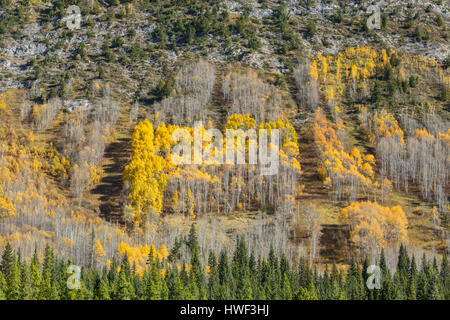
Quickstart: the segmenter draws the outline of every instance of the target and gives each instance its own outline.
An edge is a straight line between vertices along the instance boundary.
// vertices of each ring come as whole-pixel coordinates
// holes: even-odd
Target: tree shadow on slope
[[[122,216],[121,204],[125,199],[125,195],[123,192],[123,170],[128,162],[130,151],[130,138],[121,138],[110,144],[105,150],[104,163],[103,167],[104,175],[100,182],[92,192],[93,194],[97,194],[101,203],[99,207],[101,217],[108,221],[115,222],[121,222],[121,214]]]

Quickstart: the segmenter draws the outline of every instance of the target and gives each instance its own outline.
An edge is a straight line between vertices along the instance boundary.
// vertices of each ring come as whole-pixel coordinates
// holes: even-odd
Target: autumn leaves
[[[362,216],[343,220],[351,223],[351,238],[367,252],[373,250],[363,243],[368,239],[376,247],[383,247],[389,242],[403,239],[403,232],[397,231],[397,236],[386,236],[385,223],[388,211],[393,209],[397,221],[390,223],[402,230],[406,228],[406,219],[400,208],[392,209],[379,207],[376,201],[387,202],[393,189],[400,190],[408,193],[415,192],[418,186],[419,195],[425,200],[435,202],[437,206],[433,211],[433,221],[445,225],[448,220],[448,172],[449,140],[448,122],[440,117],[432,106],[420,110],[421,115],[403,111],[397,117],[383,108],[370,112],[365,104],[354,104],[368,102],[368,85],[370,79],[384,77],[385,79],[393,77],[393,65],[398,66],[398,78],[405,82],[406,76],[404,69],[410,67],[411,60],[405,57],[405,63],[399,66],[399,60],[393,52],[363,48],[349,48],[336,55],[324,57],[319,53],[310,64],[310,73],[303,71],[301,67],[297,68],[297,79],[303,74],[303,82],[309,83],[311,89],[311,83],[317,80],[319,93],[328,109],[316,110],[313,125],[314,138],[320,154],[320,163],[318,171],[326,186],[330,188],[332,199],[353,201],[370,200],[375,202],[356,202],[351,205]],[[342,111],[340,105],[343,101],[352,103],[361,123],[359,129],[367,146],[374,148],[378,167],[377,171],[374,157],[348,145],[347,132],[341,119]],[[426,71],[429,61],[423,61],[418,68]],[[327,120],[326,113],[330,115],[331,121]],[[443,82],[441,73],[439,82]],[[401,120],[401,127],[397,120]]]
[[[320,159],[318,170],[319,175],[329,189],[332,200],[350,201],[351,205],[341,211],[341,221],[349,225],[351,238],[363,252],[370,254],[392,242],[406,239],[407,218],[400,207],[382,207],[377,201],[385,202],[389,199],[393,183],[397,187],[402,179],[408,179],[401,164],[406,150],[403,133],[394,117],[384,110],[370,114],[365,105],[354,105],[359,111],[359,116],[363,129],[369,133],[366,138],[376,146],[376,154],[381,166],[379,177],[374,155],[365,153],[348,143],[348,131],[343,122],[341,104],[348,102],[352,103],[366,99],[368,95],[368,82],[376,73],[389,67],[391,57],[386,50],[374,50],[370,48],[358,47],[347,49],[334,56],[324,56],[319,53],[311,62],[302,64],[295,69],[294,73],[299,93],[299,102],[301,107],[315,110],[313,120],[313,135]],[[319,104],[319,96],[324,99],[322,105],[327,107],[322,110],[314,108]],[[333,120],[328,120],[326,114]],[[364,202],[356,201],[371,200]]]
[[[148,212],[160,213],[167,212],[183,213],[195,219],[196,215],[214,211],[230,213],[235,210],[272,206],[282,210],[291,211],[299,191],[298,178],[301,172],[296,132],[287,120],[258,123],[248,115],[232,114],[225,125],[225,130],[239,132],[252,129],[255,133],[254,137],[233,138],[230,144],[228,132],[225,139],[223,134],[213,136],[220,139],[219,147],[213,143],[209,131],[202,126],[198,128],[182,127],[161,123],[154,131],[153,124],[146,119],[138,124],[134,131],[132,141],[133,154],[131,162],[125,168],[124,179],[129,185],[129,204],[134,212],[133,221],[136,225],[144,222]],[[280,133],[279,143],[274,144],[271,137],[270,154],[277,154],[277,169],[272,176],[261,176],[261,168],[256,162],[248,161],[251,156],[250,145],[255,144],[262,130]],[[230,146],[233,150],[233,157],[241,153],[244,161],[228,161],[224,162],[224,158],[213,161],[203,161],[195,162],[195,142],[191,144],[196,135],[195,130],[199,130],[201,155],[227,154]],[[188,137],[187,151],[190,161],[186,164],[174,160],[177,155],[172,152],[179,146],[175,133],[182,128],[186,133],[184,137]]]
[[[342,222],[350,225],[350,236],[353,242],[357,244],[362,254],[372,255],[378,252],[377,250],[383,248],[388,244],[392,242],[406,240],[407,230],[408,224],[406,215],[400,206],[395,206],[391,208],[382,206],[375,202],[366,201],[368,202],[356,202],[343,209],[340,216]]]
[[[0,195],[1,193],[0,200],[0,219],[3,218],[7,218],[13,216],[17,214],[17,211],[14,204],[9,198],[8,196],[4,194],[3,190],[0,189]]]
[[[438,116],[433,114],[424,115],[424,126],[404,113],[401,118],[406,128],[406,133],[401,129],[394,116],[385,110],[374,112],[368,115],[365,107],[360,107],[360,114],[361,124],[369,133],[369,140],[376,146],[376,154],[381,166],[380,173],[382,177],[390,180],[396,189],[408,192],[411,184],[418,184],[422,198],[430,200],[434,198],[437,203],[440,212],[446,221],[447,201],[446,191],[448,182],[449,167],[448,163],[450,140],[450,133],[446,127],[445,121]]]
[[[153,126],[147,119],[137,125],[133,133],[132,142],[133,156],[131,162],[125,167],[124,174],[124,180],[130,182],[129,198],[130,204],[135,210],[135,214],[134,219],[136,223],[142,222],[142,216],[146,210],[151,210],[157,212],[162,212],[163,191],[167,183],[167,174],[170,164],[161,156],[156,154],[155,150]],[[165,141],[165,143],[170,143],[170,141]],[[159,140],[162,137],[158,136]]]
[[[313,131],[315,141],[321,155],[321,160],[318,171],[324,180],[324,184],[331,189],[332,198],[338,200],[348,200],[353,202],[341,211],[341,222],[350,226],[350,238],[360,249],[362,254],[375,254],[381,248],[392,242],[406,239],[407,219],[405,214],[399,205],[392,208],[384,207],[375,202],[379,197],[381,201],[387,200],[391,185],[390,180],[384,179],[380,183],[376,181],[375,174],[376,169],[374,156],[369,154],[365,155],[357,148],[353,148],[350,153],[346,152],[340,137],[344,135],[342,122],[334,124],[328,121],[321,110],[317,109],[314,116]],[[361,199],[372,199],[375,201],[354,202]]]
[[[214,68],[203,61],[183,66],[174,81],[176,87],[170,97],[162,101],[156,106],[154,114],[149,113],[146,120],[139,123],[134,130],[132,142],[133,154],[130,162],[125,169],[124,178],[128,186],[129,198],[126,208],[130,223],[143,226],[151,214],[178,213],[194,219],[198,216],[213,212],[229,214],[234,212],[257,210],[292,213],[301,194],[300,178],[301,174],[300,155],[296,130],[282,115],[282,101],[280,92],[272,86],[265,83],[257,73],[237,71],[225,72],[222,88],[223,100],[227,109],[227,119],[217,137],[208,128],[191,126],[195,120],[206,120],[215,78],[206,75],[206,71],[214,72]],[[366,154],[356,147],[349,148],[346,142],[347,134],[341,115],[342,94],[352,86],[358,87],[360,81],[365,81],[375,73],[375,63],[385,64],[389,58],[384,50],[379,52],[365,48],[347,49],[336,57],[325,57],[319,54],[312,62],[300,65],[293,71],[299,90],[299,103],[307,109],[314,110],[312,125],[314,141],[319,151],[320,164],[318,171],[333,200],[351,202],[353,206],[364,207],[364,203],[356,201],[371,200],[370,206],[377,206],[374,214],[363,219],[364,210],[355,215],[349,215],[343,220],[352,224],[352,239],[358,239],[367,227],[379,236],[379,246],[405,238],[406,218],[401,208],[384,209],[375,202],[388,200],[393,186],[387,175],[378,176],[374,154]],[[279,155],[279,171],[273,176],[261,176],[245,152],[258,137],[257,131],[262,130],[280,130]],[[227,129],[240,130],[245,133],[255,129],[255,136],[247,135],[231,144],[238,150],[244,150],[244,159],[241,163],[217,161],[184,163],[176,161],[178,156],[193,158],[195,151],[195,133],[197,129],[203,139],[198,146],[202,153],[213,155],[226,154],[225,142],[230,138],[224,134]],[[384,136],[396,137],[402,132],[394,120],[381,112],[370,120],[375,131],[374,140]],[[333,121],[329,120],[322,110],[318,108],[320,91]],[[183,152],[174,154],[180,140],[185,140],[188,146]],[[200,109],[188,106],[185,102],[194,98],[199,101]],[[394,237],[393,230],[385,231],[387,225],[394,225],[399,230]],[[174,138],[174,133],[181,130],[185,133]],[[190,116],[181,119],[173,112]],[[269,121],[274,115],[280,115],[276,121]],[[394,223],[392,214],[402,221]]]
[[[143,224],[148,213],[179,213],[192,217],[209,212],[220,212],[229,214],[236,210],[277,210],[292,211],[296,198],[300,192],[298,182],[301,172],[296,132],[288,120],[279,118],[275,121],[267,121],[273,116],[278,115],[281,107],[281,95],[276,88],[262,81],[255,72],[230,72],[224,75],[222,90],[223,100],[228,110],[228,116],[221,129],[213,129],[209,120],[205,128],[200,120],[207,120],[208,108],[215,80],[214,67],[201,60],[195,63],[186,63],[179,71],[174,82],[176,87],[170,96],[157,104],[154,109],[154,114],[148,113],[147,118],[136,126],[132,140],[133,156],[124,173],[124,180],[129,184],[129,202],[126,208],[134,212],[131,219],[134,224]],[[262,149],[269,158],[276,154],[276,167],[271,176],[261,176]],[[274,140],[274,133],[279,137],[279,142]],[[270,138],[262,139],[265,132]],[[190,161],[179,161],[186,158]],[[262,140],[267,144],[262,146]]]
[[[375,160],[372,154],[364,155],[355,147],[349,154],[345,149],[341,139],[345,134],[344,127],[341,119],[335,126],[331,123],[319,108],[314,114],[313,131],[314,139],[320,153],[321,162],[318,171],[324,182],[324,184],[332,190],[332,198],[336,200],[341,200],[346,199],[351,201],[355,201],[361,197],[370,197],[373,192],[375,184]]]
[[[355,202],[361,199],[376,198],[380,188],[375,178],[375,159],[371,154],[364,155],[355,147],[350,153],[346,152],[342,142],[338,137],[345,133],[336,130],[343,130],[342,125],[338,123],[335,129],[319,108],[315,113],[313,128],[314,138],[319,150],[321,159],[318,171],[326,186],[330,189],[332,198],[336,200],[347,200],[353,203],[341,211],[341,222],[350,226],[350,238],[361,250],[361,254],[376,254],[377,250],[384,247],[390,242],[405,239],[407,222],[406,216],[400,207],[396,207],[393,213],[387,208],[381,207],[377,202]],[[402,237],[387,237],[386,224],[402,230]],[[383,190],[390,185],[386,182],[387,186],[381,185],[382,201],[383,199]],[[396,226],[396,219],[401,219],[401,224]],[[390,219],[395,221],[391,223]]]

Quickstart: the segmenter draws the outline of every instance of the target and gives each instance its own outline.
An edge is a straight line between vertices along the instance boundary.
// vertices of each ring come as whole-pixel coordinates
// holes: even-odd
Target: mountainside
[[[192,223],[196,224],[202,264],[209,265],[208,253],[231,252],[239,235],[256,256],[267,257],[272,249],[294,264],[302,257],[322,270],[325,264],[337,263],[344,271],[355,257],[360,264],[367,255],[374,262],[383,248],[389,269],[396,268],[399,244],[404,243],[411,254],[440,258],[450,249],[448,214],[450,144],[449,107],[449,1],[384,1],[380,4],[380,29],[369,30],[367,9],[373,1],[294,1],[82,0],[76,1],[0,0],[0,251],[9,243],[27,259],[32,257],[35,249],[42,256],[47,243],[61,256],[84,266],[109,267],[113,258],[125,255],[142,271],[153,244],[163,252],[176,249],[178,239],[187,235]],[[279,169],[275,175],[260,175],[256,165],[212,163],[179,166],[171,155],[176,145],[172,134],[177,130],[194,135],[196,121],[202,121],[201,133],[214,128],[224,136],[213,141],[226,142],[226,129],[280,130]],[[69,5],[77,5],[81,15],[67,20]],[[183,250],[179,260],[191,258],[192,251]],[[250,138],[237,147],[245,148],[252,142]],[[209,150],[216,156],[221,147]]]

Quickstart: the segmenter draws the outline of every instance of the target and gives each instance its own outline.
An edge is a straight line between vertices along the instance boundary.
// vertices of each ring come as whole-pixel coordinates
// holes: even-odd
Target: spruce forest
[[[447,0],[398,1],[296,0],[0,0],[0,300],[450,300],[450,233],[449,217],[450,141],[450,81],[449,8]]]

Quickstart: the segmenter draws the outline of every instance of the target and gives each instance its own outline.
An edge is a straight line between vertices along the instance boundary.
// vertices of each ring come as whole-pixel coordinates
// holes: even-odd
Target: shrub
[[[248,42],[247,46],[252,50],[257,50],[262,47],[262,43],[261,42],[256,35],[252,35],[248,41]]]
[[[164,80],[160,80],[155,90],[155,95],[159,98],[163,98],[169,96],[172,91],[172,87],[174,83],[174,78],[172,77],[165,81]]]
[[[307,30],[307,34],[309,37],[313,37],[317,32],[317,28],[314,22],[315,21],[311,21],[308,23]]]
[[[388,15],[387,13],[383,13],[381,16],[381,26],[382,30],[385,30],[387,26],[388,20]]]

